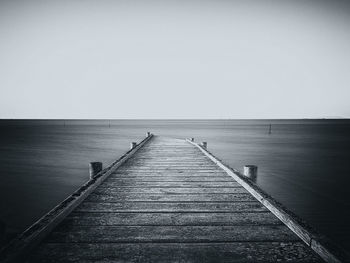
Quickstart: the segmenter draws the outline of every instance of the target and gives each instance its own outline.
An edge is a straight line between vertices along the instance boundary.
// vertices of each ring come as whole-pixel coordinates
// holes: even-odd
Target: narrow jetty
[[[312,247],[313,242],[312,237],[308,237],[305,228],[292,218],[269,197],[238,172],[227,167],[207,151],[206,147],[198,145],[191,140],[185,140],[149,135],[138,145],[133,144],[131,150],[109,167],[99,173],[70,197],[51,211],[26,231],[4,250],[0,258],[5,262],[198,262],[318,262],[322,261],[337,262],[336,258],[317,242],[323,253]]]

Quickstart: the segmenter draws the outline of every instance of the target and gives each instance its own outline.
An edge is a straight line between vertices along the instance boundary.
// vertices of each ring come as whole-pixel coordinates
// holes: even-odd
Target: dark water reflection
[[[198,141],[208,141],[208,149],[232,167],[242,170],[245,164],[254,164],[259,167],[257,182],[263,189],[316,228],[330,237],[350,252],[350,243],[347,239],[350,235],[350,201],[347,194],[350,181],[350,120],[286,120],[232,121],[225,120],[215,121],[201,120],[173,121],[118,121],[105,121],[67,121],[64,127],[62,121],[0,121],[0,219],[6,223],[8,231],[21,231],[62,200],[88,179],[88,163],[95,160],[110,163],[128,149],[130,141],[140,141],[148,130],[160,135],[182,138],[193,137]],[[272,123],[272,134],[267,133]]]

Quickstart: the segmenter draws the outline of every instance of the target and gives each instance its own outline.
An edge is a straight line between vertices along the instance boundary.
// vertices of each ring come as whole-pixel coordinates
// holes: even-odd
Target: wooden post
[[[148,137],[152,134],[150,132],[147,132],[146,137]]]
[[[257,176],[257,171],[258,167],[254,165],[245,165],[244,168],[244,175],[249,178],[253,180],[254,181],[256,180]]]
[[[130,149],[132,149],[136,147],[137,143],[136,142],[132,142],[130,145]]]
[[[202,142],[202,147],[205,149],[207,149],[207,142]]]
[[[101,171],[102,171],[102,162],[91,162],[89,166],[89,169],[90,179],[94,178],[96,175],[97,174]]]
[[[190,138],[191,141],[194,142],[194,138]]]

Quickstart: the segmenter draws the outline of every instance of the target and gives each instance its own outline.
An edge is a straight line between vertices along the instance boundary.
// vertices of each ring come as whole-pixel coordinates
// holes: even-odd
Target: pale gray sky
[[[0,1],[0,118],[287,118],[350,117],[350,8],[346,1],[225,1],[221,0],[203,1],[184,0],[162,1],[105,0],[33,1]]]

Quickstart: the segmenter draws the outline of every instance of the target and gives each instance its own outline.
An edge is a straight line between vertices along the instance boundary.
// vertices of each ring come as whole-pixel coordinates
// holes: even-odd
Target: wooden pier
[[[191,141],[149,135],[140,144],[136,145],[125,155],[100,173],[26,231],[3,251],[0,259],[6,262],[274,262],[278,261],[305,262],[339,262],[337,258],[315,239],[306,228],[281,208],[274,201],[236,171],[226,167],[203,147]]]

